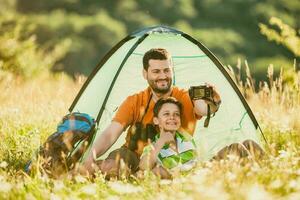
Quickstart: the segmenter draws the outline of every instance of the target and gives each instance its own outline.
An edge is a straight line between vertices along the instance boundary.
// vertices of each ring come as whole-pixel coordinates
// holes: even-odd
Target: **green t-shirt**
[[[157,157],[157,163],[167,169],[172,169],[178,167],[179,167],[183,170],[190,167],[186,167],[189,165],[195,163],[197,156],[195,143],[191,136],[187,137],[184,137],[182,133],[176,132],[175,137],[178,152],[177,152],[170,148],[168,144],[165,144],[161,150],[160,151]],[[147,156],[154,147],[153,146],[158,139],[160,134],[157,134],[155,138],[153,143],[148,145],[144,148],[142,156]]]

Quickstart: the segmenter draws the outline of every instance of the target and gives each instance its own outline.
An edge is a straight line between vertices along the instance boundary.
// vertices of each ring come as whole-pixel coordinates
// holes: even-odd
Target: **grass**
[[[138,199],[256,199],[300,199],[300,123],[298,115],[300,110],[299,79],[299,73],[294,71],[288,75],[294,79],[287,81],[284,73],[274,80],[271,66],[268,72],[269,81],[261,85],[258,89],[254,88],[253,79],[248,71],[246,83],[242,83],[236,73],[232,74],[249,103],[260,123],[269,143],[268,153],[269,157],[258,162],[251,162],[243,163],[232,156],[227,160],[199,163],[197,167],[187,174],[181,174],[173,180],[161,180],[150,174],[145,174],[144,180],[133,178],[110,181],[106,181],[101,174],[97,174],[96,178],[92,180],[81,176],[63,178],[58,180],[48,178],[37,172],[31,176],[26,175],[22,169],[25,163],[40,144],[52,133],[61,117],[67,112],[68,107],[82,85],[82,81],[73,81],[63,75],[45,77],[25,82],[13,79],[4,79],[0,84],[0,139],[0,199]]]

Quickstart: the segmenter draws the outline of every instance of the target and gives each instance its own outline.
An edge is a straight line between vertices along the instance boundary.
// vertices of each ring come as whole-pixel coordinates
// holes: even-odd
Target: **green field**
[[[200,163],[190,173],[180,174],[172,180],[161,180],[150,174],[145,174],[144,178],[135,178],[106,181],[100,173],[93,180],[80,176],[71,177],[67,176],[58,180],[49,178],[36,171],[30,177],[23,172],[24,163],[29,159],[40,144],[53,132],[61,117],[66,113],[68,108],[84,81],[85,77],[78,77],[74,82],[64,75],[50,75],[24,82],[24,81],[7,77],[1,81],[0,88],[1,93],[0,100],[0,199],[89,199],[93,198],[100,199],[140,199],[300,199],[300,137],[299,133],[300,127],[300,120],[298,116],[300,99],[299,91],[300,73],[292,72],[293,79],[288,84],[281,82],[282,77],[270,81],[256,92],[246,85],[239,85],[245,95],[267,138],[269,145],[265,147],[268,154],[267,158],[257,161],[241,161],[232,156],[226,160]]]

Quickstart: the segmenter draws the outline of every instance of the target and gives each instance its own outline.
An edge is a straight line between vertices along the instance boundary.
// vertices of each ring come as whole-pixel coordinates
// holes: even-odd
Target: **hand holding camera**
[[[191,86],[189,90],[189,95],[192,101],[201,99],[205,101],[208,104],[212,104],[218,107],[220,105],[221,101],[220,95],[219,95],[214,86],[208,84],[204,85],[196,86]]]
[[[207,106],[206,112],[207,117],[204,123],[204,127],[208,127],[211,115],[211,113],[214,113],[218,110],[221,103],[221,99],[219,94],[216,90],[214,86],[209,84],[204,85],[196,86],[191,86],[189,90],[189,95],[194,104],[194,105],[198,110],[202,110],[202,112],[199,114],[199,111],[194,111],[199,115],[203,116],[203,103],[203,99]]]
[[[213,94],[212,88],[207,86],[208,85],[202,85],[198,86],[191,86],[189,90],[189,94],[192,100],[205,99],[212,99],[212,92]]]

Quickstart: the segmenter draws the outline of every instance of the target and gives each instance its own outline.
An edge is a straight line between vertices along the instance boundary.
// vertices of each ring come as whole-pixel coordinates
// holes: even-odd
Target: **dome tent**
[[[261,145],[260,138],[263,135],[251,110],[241,93],[225,69],[216,57],[202,44],[187,34],[169,27],[163,26],[157,26],[138,31],[131,34],[125,38],[109,51],[94,70],[80,90],[74,101],[69,109],[70,112],[79,112],[86,113],[95,118],[98,125],[96,133],[92,141],[93,142],[109,124],[119,106],[125,99],[128,96],[138,92],[146,88],[149,84],[143,79],[142,72],[142,59],[145,52],[152,48],[165,48],[171,55],[174,68],[173,85],[186,89],[190,87],[209,83],[214,84],[220,93],[222,100],[222,104],[216,114],[211,120],[208,128],[204,128],[203,124],[205,117],[198,121],[194,136],[196,142],[199,148],[200,159],[204,160],[208,160],[218,151],[225,146],[235,142],[241,142],[250,138]],[[108,153],[124,144],[126,135],[124,132],[111,148],[103,155],[99,158],[104,158]]]

